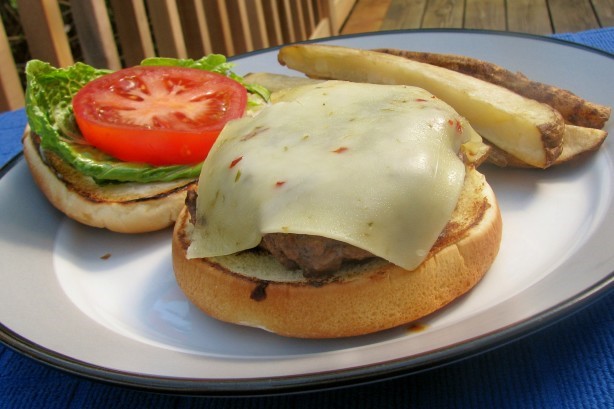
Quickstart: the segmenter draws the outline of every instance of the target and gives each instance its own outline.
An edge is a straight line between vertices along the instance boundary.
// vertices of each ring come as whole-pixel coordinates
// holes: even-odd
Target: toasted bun
[[[416,270],[408,271],[382,260],[377,260],[346,267],[328,279],[316,281],[304,278],[300,272],[283,270],[265,253],[253,250],[226,257],[191,259],[186,258],[192,225],[187,211],[183,209],[175,226],[173,238],[173,264],[177,282],[188,298],[199,308],[211,316],[227,322],[262,328],[285,336],[305,338],[328,338],[352,336],[375,332],[408,323],[441,308],[472,288],[483,276],[494,260],[498,251],[501,238],[502,225],[500,212],[494,193],[481,174],[471,168],[467,172],[464,188],[452,218],[427,258]]]
[[[198,182],[194,180],[184,180],[176,182],[139,184],[133,183],[112,184],[101,186],[95,183],[92,178],[80,174],[51,153],[45,154],[45,159],[41,156],[38,137],[27,129],[23,137],[24,156],[34,180],[49,201],[59,210],[74,220],[90,226],[103,228],[122,233],[138,233],[158,230],[172,226],[184,204],[187,190]]]

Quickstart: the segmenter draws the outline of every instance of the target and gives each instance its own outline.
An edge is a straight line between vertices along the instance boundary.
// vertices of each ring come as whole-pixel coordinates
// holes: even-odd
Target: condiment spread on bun
[[[173,239],[173,261],[176,279],[188,298],[209,315],[225,321],[262,328],[285,336],[315,338],[342,337],[368,333],[407,323],[444,306],[474,286],[490,266],[497,253],[501,236],[501,218],[494,194],[472,162],[481,160],[481,139],[458,113],[428,92],[414,87],[329,81],[287,90],[271,97],[274,103],[251,117],[231,121],[224,129],[203,165],[196,200],[191,196],[176,224]],[[328,264],[323,270],[303,260],[329,258],[330,249],[346,262]]]

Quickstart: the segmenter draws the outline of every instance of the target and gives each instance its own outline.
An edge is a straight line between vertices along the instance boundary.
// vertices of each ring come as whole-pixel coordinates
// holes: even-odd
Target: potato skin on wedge
[[[446,102],[471,122],[474,128],[490,143],[533,167],[546,168],[554,163],[562,151],[565,124],[562,115],[550,106],[522,96],[507,89],[458,72],[393,55],[372,51],[337,46],[313,44],[283,46],[277,58],[281,64],[304,73],[309,77],[386,84],[398,84],[418,86],[427,90]]]
[[[563,148],[562,152],[556,160],[554,165],[561,165],[577,158],[598,150],[607,137],[608,133],[604,130],[577,126],[573,125],[566,125]],[[514,157],[506,152],[492,146],[487,161],[500,167],[531,168],[531,166]]]
[[[612,113],[610,107],[591,102],[567,90],[550,85],[531,80],[519,72],[513,72],[495,64],[485,61],[461,55],[420,52],[386,48],[374,50],[380,52],[390,54],[460,72],[506,88],[526,97],[548,104],[561,113],[566,122],[576,126],[599,129],[603,128]]]

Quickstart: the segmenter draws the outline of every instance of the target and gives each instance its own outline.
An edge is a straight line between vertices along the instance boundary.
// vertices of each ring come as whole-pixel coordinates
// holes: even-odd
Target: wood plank
[[[133,66],[139,64],[143,59],[155,56],[155,51],[147,14],[143,0],[126,1],[124,0],[111,0],[110,4],[114,14],[114,18],[123,60],[125,66]]]
[[[185,43],[186,50],[188,58],[198,59],[205,55],[212,53],[211,37],[207,20],[207,14],[203,2],[198,0],[177,0],[177,5],[179,16],[181,22],[184,39],[188,39]]]
[[[381,29],[385,29],[383,25],[387,16],[387,12],[391,4],[392,0],[359,0],[356,4],[352,12],[349,16],[341,31],[341,34],[352,34],[356,33],[377,31]]]
[[[233,55],[232,44],[232,39],[227,37],[225,32],[225,28],[222,24],[222,12],[219,7],[220,4],[223,4],[223,0],[201,0],[206,11],[206,20],[209,31],[210,39],[213,53],[217,53],[227,55]]]
[[[315,13],[316,15],[314,0],[301,0],[302,2],[304,13],[305,25],[308,38],[314,31],[317,25],[316,18]]]
[[[28,44],[29,49],[32,57],[43,60],[57,67],[63,67],[71,65],[74,63],[67,36],[64,29],[64,25],[57,0],[17,0],[20,17],[22,25]]]
[[[14,110],[24,106],[24,91],[22,87],[10,46],[2,21],[0,21],[0,61],[2,62],[0,65],[0,112],[10,110]]]
[[[187,52],[181,26],[177,5],[174,0],[147,0],[147,3],[152,27],[158,50],[158,54],[163,57],[183,58],[187,58]]]
[[[296,29],[294,25],[294,21],[292,17],[292,0],[281,0],[278,5],[279,12],[279,16],[281,27],[283,39],[284,43],[292,43],[297,41],[296,33]]]
[[[589,0],[549,0],[549,4],[552,22],[553,22],[554,32],[558,33],[565,32],[573,32],[596,28],[600,27]]]
[[[425,12],[421,27],[424,28],[463,28],[464,0],[429,0]]]
[[[614,0],[593,0],[592,2],[599,22],[601,27],[607,27],[614,26]]]
[[[244,53],[253,49],[250,31],[246,30],[241,21],[241,13],[239,9],[239,0],[224,0],[226,16],[223,22],[228,24],[228,31],[224,31],[224,35],[231,39],[232,43],[232,53],[228,54],[229,55]],[[220,10],[224,9],[220,4]]]
[[[253,32],[251,29],[252,25],[250,19],[254,17],[255,13],[253,13],[253,10],[248,8],[248,5],[245,0],[238,0],[235,4],[236,9],[231,14],[238,14],[238,19],[234,17],[235,25],[237,20],[238,20],[245,46],[245,50],[240,52],[251,51],[254,49],[254,37]],[[248,2],[253,5],[252,1]]]
[[[301,14],[300,3],[296,2],[296,0],[283,0],[280,4],[279,11],[280,9],[280,22],[285,41],[290,43],[300,41],[305,38],[305,35],[301,21]]]
[[[258,49],[265,48],[270,46],[266,24],[265,13],[263,5],[263,0],[241,0],[240,4],[241,8],[241,17],[242,23],[249,31],[251,37],[252,49]]]
[[[306,16],[303,3],[299,1],[294,1],[294,8],[292,13],[292,17],[294,21],[294,24],[297,30],[297,37],[299,41],[304,40],[308,38],[307,26],[305,21],[307,16]]]
[[[230,56],[235,54],[234,40],[231,26],[230,22],[230,18],[227,5],[225,0],[217,0],[218,16],[221,28],[221,40],[225,47],[225,55]]]
[[[323,19],[319,21],[319,22],[310,36],[309,39],[315,39],[328,37],[332,36],[332,34],[330,30],[331,29],[331,25],[330,21],[328,17],[327,17]]]
[[[116,70],[121,68],[121,63],[107,9],[105,3],[97,0],[71,0],[70,4],[74,22],[85,62],[97,68],[107,68]]]
[[[553,30],[551,24],[546,0],[516,0],[507,2],[507,27],[508,31],[521,32],[542,35],[552,34]]]
[[[312,0],[314,7],[315,11],[316,25],[314,30],[311,34],[310,38],[314,39],[315,38],[329,37],[332,36],[332,24],[330,18],[330,13],[329,0]]]
[[[343,25],[355,4],[357,0],[328,0],[329,6],[329,15],[332,26],[331,27],[331,31],[334,35],[338,35]]]
[[[283,36],[280,19],[280,12],[278,2],[275,0],[263,0],[263,7],[267,31],[268,40],[271,46],[279,45],[283,43]]]
[[[466,0],[463,28],[472,29],[506,30],[505,5],[505,0]]]
[[[383,30],[410,29],[420,28],[425,14],[428,1],[426,0],[393,0],[390,4],[388,11],[382,23],[381,28]]]

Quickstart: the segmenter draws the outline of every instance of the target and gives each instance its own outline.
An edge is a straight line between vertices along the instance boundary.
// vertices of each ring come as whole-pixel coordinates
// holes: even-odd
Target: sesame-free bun
[[[23,139],[24,157],[35,182],[53,206],[71,218],[86,225],[123,233],[140,233],[158,230],[171,226],[175,221],[184,203],[187,190],[198,182],[195,180],[182,180],[175,182],[153,183],[124,183],[101,185],[96,184],[92,178],[81,174],[50,152],[45,152],[45,160],[41,154],[38,137],[26,129]]]
[[[409,271],[380,259],[350,265],[324,280],[307,279],[298,271],[287,271],[266,253],[260,250],[251,250],[224,257],[188,259],[186,255],[192,227],[187,209],[182,211],[175,225],[172,244],[174,272],[179,285],[190,301],[209,315],[223,321],[260,328],[285,336],[304,338],[331,338],[353,336],[375,332],[408,323],[436,311],[465,293],[477,284],[491,265],[497,255],[501,239],[502,225],[500,212],[494,193],[481,174],[470,166],[466,174],[464,188],[451,220],[431,250],[426,260],[415,270]]]

